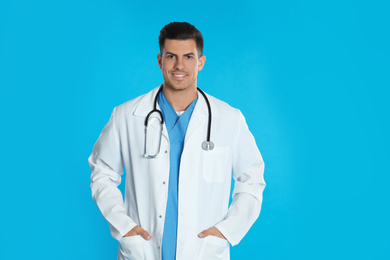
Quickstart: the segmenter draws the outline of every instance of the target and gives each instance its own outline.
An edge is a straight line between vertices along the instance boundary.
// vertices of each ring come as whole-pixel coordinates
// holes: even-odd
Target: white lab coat
[[[186,132],[180,166],[178,198],[177,260],[207,259],[230,259],[229,244],[236,245],[242,239],[259,215],[262,202],[262,195],[265,185],[263,177],[264,165],[261,155],[240,111],[207,94],[212,112],[211,140],[216,145],[212,151],[204,151],[200,146],[207,136],[208,110],[204,97],[198,92],[198,100],[196,104]],[[92,171],[91,184],[92,196],[109,225],[112,236],[119,241],[118,259],[154,260],[161,259],[161,247],[167,199],[169,172],[169,142],[167,130],[164,124],[160,154],[155,159],[143,158],[145,137],[144,124],[146,115],[151,111],[158,88],[154,88],[151,92],[124,103],[114,108],[110,119],[101,133],[88,160]],[[148,128],[148,145],[157,145],[160,127],[154,112]],[[152,239],[148,242],[140,236],[121,238],[137,224],[150,233]],[[210,236],[203,238],[198,237],[199,232],[215,226],[228,240]],[[121,181],[121,176],[125,166],[126,178],[124,202],[120,191],[117,187]],[[232,172],[235,182],[232,195],[233,201],[229,209],[229,199],[231,192],[231,180]]]

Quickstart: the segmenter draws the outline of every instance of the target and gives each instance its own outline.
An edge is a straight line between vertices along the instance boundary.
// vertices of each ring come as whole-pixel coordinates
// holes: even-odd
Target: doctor
[[[197,76],[204,66],[206,58],[203,54],[203,36],[192,24],[175,22],[167,25],[160,31],[159,42],[161,53],[157,55],[158,64],[163,73],[164,83],[148,93],[126,102],[114,108],[110,119],[102,131],[88,160],[92,172],[90,186],[93,198],[109,225],[112,236],[119,241],[118,259],[155,260],[230,259],[229,244],[234,245],[238,244],[259,216],[265,184],[263,177],[264,165],[261,155],[240,111],[217,99],[197,89]],[[117,187],[125,170],[126,176],[124,202],[121,192]],[[155,106],[157,110],[149,115],[145,131],[145,119]],[[231,176],[235,179],[233,192],[231,190]],[[229,198],[232,193],[233,200],[229,208]]]

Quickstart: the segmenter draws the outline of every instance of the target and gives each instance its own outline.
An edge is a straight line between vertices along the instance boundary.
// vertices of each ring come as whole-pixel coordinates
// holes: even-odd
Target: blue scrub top
[[[169,177],[168,196],[165,219],[162,243],[162,260],[174,260],[176,257],[177,230],[178,216],[178,186],[179,174],[180,160],[183,149],[185,134],[194,108],[198,98],[195,99],[179,118],[178,115],[164,95],[161,90],[157,99],[159,105],[168,131],[170,146],[170,166]]]

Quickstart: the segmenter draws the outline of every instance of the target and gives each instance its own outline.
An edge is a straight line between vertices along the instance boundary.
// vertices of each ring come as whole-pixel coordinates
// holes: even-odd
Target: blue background
[[[242,110],[266,163],[264,201],[261,216],[240,244],[231,249],[232,259],[390,259],[389,218],[389,130],[389,74],[390,70],[389,5],[382,1],[234,1],[216,2],[150,1],[144,2],[84,0],[80,1],[2,1],[0,5],[0,113],[1,118],[0,191],[1,212],[0,259],[116,259],[117,241],[111,238],[108,226],[91,197],[89,186],[90,169],[86,161],[103,127],[109,118],[113,107],[146,92],[162,83],[162,76],[156,60],[158,49],[157,37],[161,28],[170,21],[187,21],[194,24],[203,34],[207,59],[204,70],[199,74],[198,87]]]

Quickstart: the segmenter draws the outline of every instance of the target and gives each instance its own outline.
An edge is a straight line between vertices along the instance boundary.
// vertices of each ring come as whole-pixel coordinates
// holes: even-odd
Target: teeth
[[[183,77],[187,75],[184,74],[172,74],[176,77]]]

